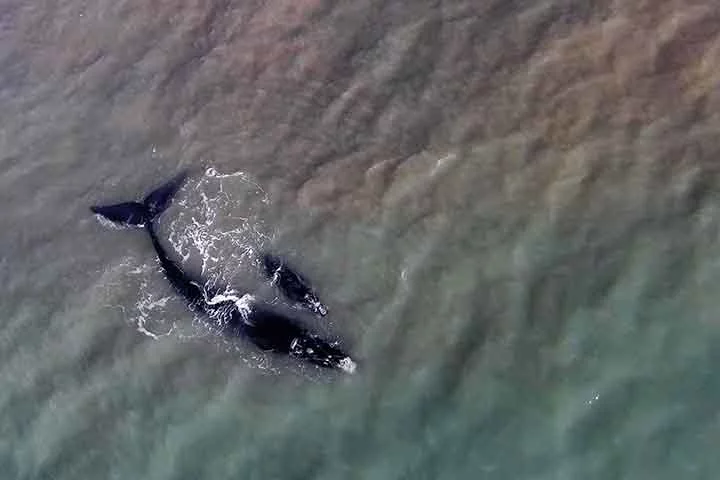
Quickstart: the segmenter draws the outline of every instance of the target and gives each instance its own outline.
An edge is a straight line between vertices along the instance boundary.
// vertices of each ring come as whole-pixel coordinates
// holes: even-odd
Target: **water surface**
[[[194,2],[3,0],[0,4],[0,280],[0,473],[7,479],[291,479],[375,478],[380,479],[716,479],[720,436],[720,357],[717,166],[720,144],[720,18],[714,1],[675,2],[486,1],[227,1]],[[321,334],[338,339],[362,362],[355,376],[336,375],[215,337],[171,294],[142,232],[108,229],[88,213],[91,203],[132,200],[187,166],[196,171],[160,224],[164,240],[188,267],[239,291],[268,291],[254,260],[266,248],[286,255],[314,284],[331,311],[327,321],[310,321]]]

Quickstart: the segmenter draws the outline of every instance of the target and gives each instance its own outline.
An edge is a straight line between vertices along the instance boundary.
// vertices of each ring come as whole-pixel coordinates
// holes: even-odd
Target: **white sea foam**
[[[215,282],[221,277],[229,277],[245,264],[254,262],[257,255],[257,249],[269,239],[269,235],[264,232],[264,225],[256,211],[256,203],[269,204],[268,194],[242,171],[223,174],[212,168],[208,168],[203,176],[185,186],[191,189],[189,195],[176,201],[180,209],[171,223],[167,237],[170,244],[184,262],[195,256],[201,259],[201,275],[213,277]],[[232,220],[232,228],[227,228],[223,221]],[[249,198],[247,202],[242,202],[236,197]],[[233,190],[232,196],[225,191],[229,189]]]
[[[341,360],[340,359],[339,366],[340,368],[347,373],[353,374],[356,370],[357,365],[356,364],[350,357],[346,357]]]

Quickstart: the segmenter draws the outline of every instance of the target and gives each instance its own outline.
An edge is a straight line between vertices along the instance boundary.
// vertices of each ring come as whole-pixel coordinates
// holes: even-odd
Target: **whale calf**
[[[277,256],[265,252],[262,257],[262,262],[266,276],[278,287],[285,297],[299,304],[313,312],[324,317],[327,313],[327,307],[321,303],[317,295],[310,286],[309,282],[298,273],[291,268],[284,260]]]
[[[190,309],[203,314],[226,335],[246,338],[262,349],[298,357],[321,367],[339,369],[351,374],[356,370],[356,364],[351,357],[335,345],[310,332],[295,319],[275,311],[268,305],[257,301],[250,295],[246,294],[241,297],[220,294],[218,290],[208,289],[200,279],[194,278],[171,259],[162,245],[155,231],[155,221],[169,206],[173,197],[185,181],[188,172],[183,172],[150,193],[140,202],[128,202],[117,204],[91,207],[92,212],[117,224],[144,228],[148,234],[165,275],[175,290],[185,298]]]

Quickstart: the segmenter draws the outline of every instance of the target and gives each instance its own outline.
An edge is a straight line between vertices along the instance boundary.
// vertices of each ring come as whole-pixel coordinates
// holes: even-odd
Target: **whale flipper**
[[[278,287],[287,298],[302,305],[318,315],[325,316],[327,313],[327,309],[320,301],[308,282],[298,273],[291,268],[280,257],[265,253],[262,258],[264,269],[266,274]]]

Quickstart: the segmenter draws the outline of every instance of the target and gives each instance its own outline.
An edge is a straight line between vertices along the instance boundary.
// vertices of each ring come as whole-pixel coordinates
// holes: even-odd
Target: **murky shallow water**
[[[720,332],[717,320],[718,250],[717,161],[720,150],[720,26],[714,2],[556,2],[296,2],[5,1],[0,3],[0,195],[1,199],[0,460],[1,478],[413,478],[566,479],[585,478],[715,478],[718,469]],[[108,230],[87,211],[92,203],[135,198],[183,167],[197,171],[161,222],[162,237],[188,266],[240,291],[259,290],[270,296],[255,263],[255,252],[267,248],[286,254],[313,282],[332,312],[312,327],[343,342],[361,362],[355,376],[334,375],[212,336],[170,292],[142,232]]]

